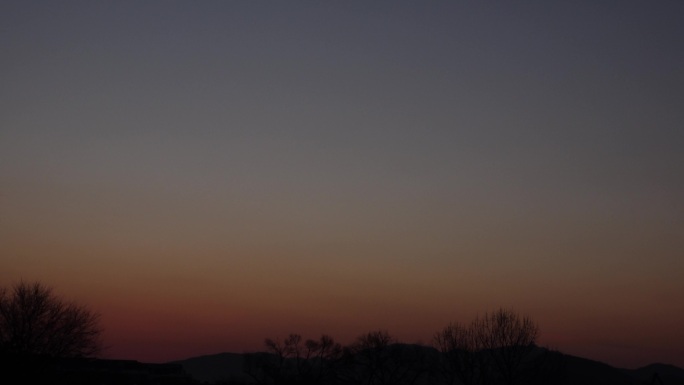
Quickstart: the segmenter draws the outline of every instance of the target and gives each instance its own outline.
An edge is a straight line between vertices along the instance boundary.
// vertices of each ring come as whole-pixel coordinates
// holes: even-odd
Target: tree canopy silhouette
[[[54,294],[52,289],[40,283],[29,283],[22,281],[9,288],[0,288],[0,353],[7,355],[65,357],[88,357],[96,355],[101,349],[100,338],[99,315],[78,304],[64,301]]]
[[[467,385],[484,384],[503,384],[507,385],[546,383],[560,372],[560,364],[558,356],[545,349],[538,348],[536,342],[539,335],[539,328],[532,319],[507,309],[501,309],[477,318],[469,324],[452,323],[435,335],[435,347],[444,354],[439,367],[447,383],[459,382]]]

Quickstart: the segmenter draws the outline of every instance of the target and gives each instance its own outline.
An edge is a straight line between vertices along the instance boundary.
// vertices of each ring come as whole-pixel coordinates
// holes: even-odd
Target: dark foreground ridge
[[[652,364],[636,370],[616,368],[604,363],[580,357],[558,353],[561,360],[562,365],[552,378],[547,378],[544,383],[550,385],[665,385],[684,385],[684,369],[675,366],[662,364]],[[221,353],[194,357],[171,363],[182,366],[185,372],[200,383],[229,385],[234,384],[309,384],[318,382],[298,381],[288,381],[282,377],[280,381],[265,377],[255,379],[249,372],[250,363],[254,361],[254,356],[276,358],[276,356],[268,353]],[[418,385],[427,384],[434,384],[438,385],[447,383],[437,375],[424,374],[417,376],[408,376],[392,379],[399,382],[385,382],[382,375],[378,375],[368,382],[362,382],[369,384],[382,384],[389,383]],[[427,355],[440,353],[430,347],[421,346]],[[333,383],[337,384],[356,383],[361,382],[345,382],[342,378],[335,382],[319,382],[320,384]],[[417,345],[396,344],[396,347],[415,349]],[[500,383],[494,381],[484,385]],[[453,385],[465,383],[457,381]]]
[[[169,385],[200,384],[192,376],[186,373],[182,365],[177,363],[165,363],[161,364],[149,363],[144,363],[132,360],[113,360],[89,358],[54,358],[43,356],[28,355],[19,357],[15,356],[4,356],[1,361],[0,368],[3,374],[1,383],[11,379],[14,383],[62,385],[84,385],[89,384],[112,385]]]
[[[267,384],[272,385],[353,384],[440,385],[450,383],[438,374],[439,367],[433,365],[439,354],[433,347],[397,343],[387,347],[395,353],[401,352],[400,356],[382,355],[377,355],[371,366],[364,366],[360,361],[341,362],[332,376],[314,378],[301,375],[297,365],[310,373],[319,373],[316,369],[328,364],[312,357],[305,362],[289,359],[282,363],[285,367],[294,368],[291,372],[270,372],[274,367],[269,365],[261,366],[257,363],[279,363],[277,355],[269,353],[224,353],[194,357],[183,360],[160,364],[139,362],[132,360],[114,360],[83,358],[10,357],[4,356],[0,365],[3,375],[3,383],[11,379],[20,383],[64,385],[68,384],[79,385],[93,384],[110,385],[198,385],[211,384],[222,385]],[[541,383],[552,385],[684,385],[684,369],[671,365],[653,364],[634,370],[616,368],[603,363],[579,357],[554,352],[561,363],[551,375],[536,379],[532,378],[527,384]],[[482,385],[494,385],[503,382],[493,379]],[[468,383],[456,379],[453,385]],[[405,357],[410,360],[402,361],[399,357]],[[414,360],[419,356],[427,359]]]

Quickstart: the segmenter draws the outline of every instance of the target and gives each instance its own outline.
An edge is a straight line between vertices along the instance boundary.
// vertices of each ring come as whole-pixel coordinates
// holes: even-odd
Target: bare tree
[[[310,339],[303,342],[301,335],[297,334],[291,334],[284,340],[265,339],[267,353],[248,355],[246,362],[245,371],[257,382],[263,384],[317,384],[328,383],[334,380],[336,366],[342,354],[342,346],[327,335],[322,335],[319,340]]]
[[[477,318],[469,324],[456,323],[449,325],[435,335],[433,344],[441,353],[439,364],[443,378],[447,384],[464,384],[468,385],[501,383],[507,385],[540,383],[548,383],[557,376],[562,364],[560,355],[538,347],[536,343],[539,333],[539,328],[529,317],[520,315],[512,310],[501,309]]]
[[[539,334],[538,326],[528,316],[521,316],[512,310],[500,309],[475,320],[472,326],[480,347],[485,350],[501,382],[507,385],[518,384],[526,374],[526,370],[537,348],[536,341]]]
[[[345,382],[371,385],[382,383],[383,372],[390,359],[388,352],[389,346],[394,343],[394,339],[387,331],[381,330],[366,333],[359,336],[355,342],[345,348],[345,359],[346,365]]]
[[[346,368],[343,382],[353,384],[382,385],[412,385],[425,381],[429,373],[429,359],[424,348],[420,346],[403,344],[395,340],[388,332],[380,330],[367,333],[358,337],[356,342],[345,348]]]
[[[28,283],[21,281],[8,290],[4,288],[0,289],[0,352],[10,355],[62,357],[87,357],[96,355],[101,349],[100,340],[101,330],[99,326],[99,315],[78,304],[66,302],[55,296],[50,288],[39,283]]]
[[[468,326],[458,323],[452,323],[439,332],[435,334],[434,341],[435,348],[441,352],[438,368],[444,380],[448,385],[461,383],[467,385],[483,384],[486,383],[486,376],[489,372],[487,356],[483,355],[481,342],[472,326]]]
[[[336,381],[337,373],[343,352],[343,348],[339,343],[335,342],[333,338],[327,335],[322,335],[319,340],[307,340],[305,344],[306,345],[307,359],[312,360],[314,363],[311,376],[316,384],[326,383]]]

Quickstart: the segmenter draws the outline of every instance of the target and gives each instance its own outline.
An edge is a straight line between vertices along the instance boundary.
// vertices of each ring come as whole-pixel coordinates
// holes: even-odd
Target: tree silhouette
[[[482,345],[473,328],[459,323],[452,323],[436,334],[434,338],[435,347],[442,353],[440,357],[438,368],[446,384],[462,383],[466,385],[486,384],[486,375],[489,373],[488,362],[482,351]]]
[[[267,338],[265,341],[266,353],[247,355],[245,363],[245,372],[253,378],[259,384],[316,384],[329,383],[334,380],[336,366],[342,354],[342,348],[340,344],[335,342],[333,338],[327,335],[322,335],[319,340],[309,339],[304,342],[300,334],[290,334],[284,341]]]
[[[101,347],[99,338],[101,333],[99,326],[99,315],[78,304],[65,302],[53,294],[52,289],[40,283],[28,283],[21,281],[8,290],[4,288],[0,289],[0,352],[8,356],[81,357],[90,357],[98,353]]]
[[[477,318],[468,325],[453,323],[436,334],[434,339],[435,347],[442,352],[440,363],[441,373],[447,383],[462,383],[467,385],[500,383],[505,385],[526,384],[548,381],[555,376],[561,366],[559,355],[537,347],[536,343],[539,333],[539,328],[529,317],[520,315],[512,310],[501,309]]]
[[[411,385],[425,381],[430,371],[430,360],[424,348],[417,345],[409,345],[400,343],[386,331],[379,330],[366,333],[358,337],[354,343],[345,348],[345,366],[343,383],[350,384],[385,385]]]
[[[486,350],[487,356],[491,359],[490,363],[494,366],[501,382],[507,385],[512,385],[520,382],[525,373],[525,367],[536,348],[536,342],[539,332],[538,326],[528,316],[521,316],[511,310],[500,309],[495,312],[487,314],[482,318],[476,319],[473,323],[474,332],[482,348]]]

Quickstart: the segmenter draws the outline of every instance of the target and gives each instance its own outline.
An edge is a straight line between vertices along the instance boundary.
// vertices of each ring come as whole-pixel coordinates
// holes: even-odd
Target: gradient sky
[[[36,279],[101,313],[107,357],[159,362],[204,354],[260,350],[265,337],[282,337],[293,331],[313,338],[325,332],[344,343],[367,330],[382,328],[404,341],[430,343],[432,334],[452,321],[464,321],[502,306],[530,315],[540,324],[542,344],[626,368],[658,361],[684,365],[684,1],[388,2],[134,1],[1,1],[0,15],[0,284]]]

